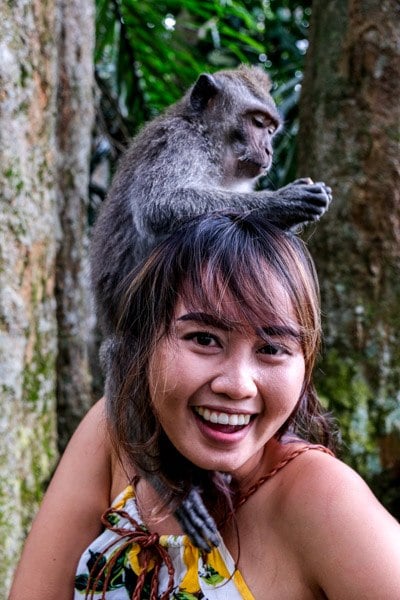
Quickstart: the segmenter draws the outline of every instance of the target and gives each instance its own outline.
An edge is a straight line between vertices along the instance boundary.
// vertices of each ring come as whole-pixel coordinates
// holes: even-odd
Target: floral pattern
[[[159,544],[166,549],[173,565],[174,575],[174,586],[169,598],[175,600],[255,600],[240,574],[235,568],[234,562],[221,537],[220,545],[208,554],[204,554],[191,544],[187,536],[164,536],[159,537]],[[128,600],[132,597],[138,578],[142,574],[141,552],[150,552],[142,549],[136,542],[127,544],[125,539],[114,530],[105,529],[101,535],[85,550],[79,562],[76,575],[74,600],[82,600],[86,597],[95,600],[101,600],[105,584],[105,596],[107,600]],[[133,489],[130,485],[115,501],[112,508],[116,511],[123,511],[140,524],[141,529],[147,531],[139,514]],[[149,560],[141,595],[141,600],[149,600],[151,581],[156,561]],[[167,590],[168,575],[166,565],[162,564],[158,578],[158,598]],[[130,521],[120,514],[112,512],[106,518],[118,529],[126,529]]]

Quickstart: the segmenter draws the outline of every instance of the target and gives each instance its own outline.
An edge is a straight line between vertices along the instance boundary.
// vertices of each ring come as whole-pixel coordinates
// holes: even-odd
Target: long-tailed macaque
[[[300,179],[278,190],[254,190],[255,182],[271,168],[273,153],[272,141],[282,123],[270,92],[271,84],[267,75],[260,68],[243,66],[237,69],[202,75],[183,97],[163,114],[146,125],[134,139],[123,157],[97,221],[93,234],[91,260],[92,279],[99,322],[105,338],[113,341],[117,326],[116,311],[124,289],[123,280],[148,253],[154,244],[188,218],[218,209],[259,210],[267,220],[283,228],[290,228],[319,219],[331,202],[331,190],[323,183],[314,183],[309,179]],[[207,550],[214,541],[214,524],[203,505],[199,493],[193,489],[175,514],[188,534],[199,547]],[[105,394],[112,394],[112,344],[106,343],[106,375],[109,381]],[[156,489],[163,491],[162,479],[156,473],[149,478]],[[132,440],[136,434],[133,424]]]

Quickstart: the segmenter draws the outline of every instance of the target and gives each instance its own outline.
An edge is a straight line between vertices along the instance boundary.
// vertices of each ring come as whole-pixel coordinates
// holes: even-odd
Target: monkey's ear
[[[190,97],[190,103],[193,109],[200,111],[204,109],[207,105],[208,101],[216,95],[220,89],[220,87],[216,80],[212,75],[208,74],[201,74],[194,85]]]

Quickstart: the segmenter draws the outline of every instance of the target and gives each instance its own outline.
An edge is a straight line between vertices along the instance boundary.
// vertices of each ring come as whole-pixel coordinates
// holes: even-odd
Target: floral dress
[[[96,600],[131,600],[139,577],[143,577],[143,588],[140,596],[141,600],[149,600],[151,596],[151,581],[157,565],[153,558],[149,558],[145,574],[137,556],[143,553],[143,543],[136,543],[128,533],[134,529],[132,523],[138,524],[143,538],[149,540],[149,554],[153,555],[158,553],[162,558],[157,575],[157,598],[165,597],[178,600],[193,600],[197,599],[210,600],[254,600],[254,597],[246,585],[221,537],[219,546],[206,554],[193,545],[186,535],[150,535],[140,516],[133,487],[129,485],[116,499],[106,518],[109,524],[99,537],[94,540],[81,556],[76,572],[74,600],[81,600],[85,598]],[[171,591],[165,596],[169,581]]]

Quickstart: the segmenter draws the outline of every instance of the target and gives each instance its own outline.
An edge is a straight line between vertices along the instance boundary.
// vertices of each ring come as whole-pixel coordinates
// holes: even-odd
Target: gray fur
[[[242,67],[236,70],[220,71],[213,75],[201,75],[195,84],[180,101],[170,107],[164,114],[147,124],[135,138],[123,157],[94,229],[91,260],[92,278],[100,325],[106,337],[115,331],[115,310],[118,303],[119,284],[137,263],[147,255],[156,242],[190,217],[221,209],[247,210],[254,209],[262,211],[266,219],[283,228],[288,228],[319,219],[331,202],[331,190],[322,183],[313,183],[308,179],[301,179],[275,191],[253,191],[258,178],[270,168],[272,160],[272,140],[274,133],[268,133],[268,126],[279,128],[280,118],[270,93],[269,77],[260,69],[253,67]],[[266,116],[267,127],[249,129],[249,112]],[[238,133],[244,136],[243,142],[238,137]]]

